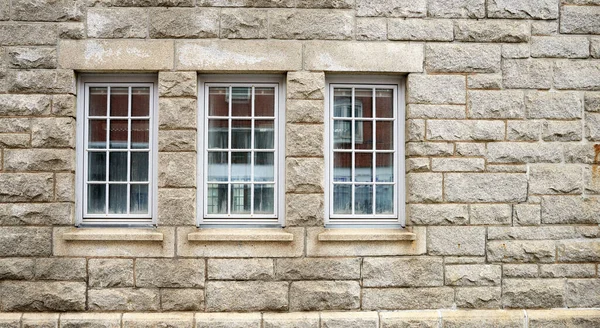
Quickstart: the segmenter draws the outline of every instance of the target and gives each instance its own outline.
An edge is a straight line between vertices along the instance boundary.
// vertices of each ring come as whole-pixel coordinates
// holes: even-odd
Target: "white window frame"
[[[283,227],[285,223],[284,217],[285,213],[285,97],[286,93],[285,82],[285,76],[280,75],[236,74],[221,75],[201,74],[198,78],[198,107],[197,124],[198,128],[197,139],[197,160],[198,164],[197,177],[197,226],[202,227],[236,226],[275,227]],[[205,200],[208,195],[207,190],[207,167],[205,163],[207,150],[207,115],[208,97],[206,93],[209,86],[249,86],[276,86],[275,99],[276,106],[275,111],[275,156],[274,161],[275,171],[274,175],[275,185],[274,215],[241,215],[237,214],[215,215],[207,215],[207,205]]]
[[[79,76],[77,88],[78,93],[77,102],[76,153],[77,158],[76,177],[76,226],[157,226],[157,216],[158,174],[157,170],[158,156],[158,80],[156,74],[84,74]],[[139,86],[150,86],[149,131],[149,172],[148,205],[149,213],[144,215],[134,214],[107,214],[85,215],[85,207],[87,203],[87,193],[85,180],[87,167],[87,152],[85,148],[87,142],[89,97],[88,92],[88,86],[134,87]],[[131,115],[127,119],[131,121]]]
[[[396,76],[342,75],[326,76],[325,101],[325,152],[324,156],[325,162],[325,227],[389,227],[394,228],[405,227],[406,213],[405,142],[405,78]],[[341,214],[333,215],[333,183],[332,179],[333,169],[332,147],[333,143],[333,119],[332,115],[333,107],[333,87],[366,87],[370,88],[374,86],[391,87],[395,89],[394,101],[395,109],[394,140],[394,145],[396,153],[395,162],[396,183],[394,190],[394,214],[384,215],[363,215]]]

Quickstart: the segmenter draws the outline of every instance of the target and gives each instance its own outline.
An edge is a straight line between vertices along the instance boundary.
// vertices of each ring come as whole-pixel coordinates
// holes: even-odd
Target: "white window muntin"
[[[84,96],[78,98],[78,117],[84,117],[77,122],[77,151],[78,161],[76,178],[77,192],[77,207],[76,224],[108,225],[135,224],[147,225],[156,223],[156,214],[157,176],[155,164],[157,160],[157,130],[156,119],[157,115],[156,80],[155,75],[83,75],[79,82],[79,94]],[[104,203],[104,213],[88,213],[88,185],[104,185],[105,190]],[[105,116],[90,116],[90,88],[104,88],[107,92],[106,98],[107,106]],[[132,116],[132,96],[135,88],[148,88],[149,94],[148,115],[142,116]],[[110,191],[110,185],[119,185],[126,186],[125,213],[109,213]],[[110,153],[126,153],[126,180],[110,181]],[[91,153],[105,153],[105,181],[89,181],[90,167],[89,158]],[[111,116],[111,90],[116,88],[127,89],[127,115]],[[132,121],[148,121],[148,147],[143,148],[133,147],[131,137],[133,132]],[[146,180],[141,181],[132,181],[132,153],[148,153]],[[142,213],[131,213],[131,192],[132,186],[144,186],[147,190],[147,210]],[[106,121],[106,130],[105,145],[102,149],[90,142],[90,120],[101,121]],[[122,143],[119,148],[111,147],[111,123],[113,121],[127,121],[127,141]]]
[[[284,152],[281,148],[285,145],[284,136],[280,131],[284,131],[284,98],[285,92],[282,76],[258,75],[206,75],[199,77],[199,102],[198,132],[199,138],[198,144],[199,148],[198,159],[202,169],[198,170],[198,181],[203,184],[198,190],[197,206],[202,210],[198,215],[198,223],[203,226],[214,225],[263,225],[267,226],[276,225],[283,225],[284,206],[280,202],[285,198],[281,181],[284,181]],[[232,200],[234,195],[233,184],[266,184],[262,182],[254,181],[254,153],[263,150],[274,154],[274,166],[273,181],[268,183],[274,186],[273,214],[239,214],[231,213]],[[212,149],[209,151],[227,151],[229,158],[227,173],[228,196],[227,214],[208,214],[209,199],[214,196],[214,190],[209,190],[208,172],[209,130],[208,121],[212,118],[227,119],[229,128],[227,148]],[[250,141],[251,147],[247,149],[231,149],[231,123],[232,119],[237,120],[251,120],[254,128],[254,122],[263,118],[274,121],[274,147],[269,149],[254,149],[254,133],[250,133],[252,140]],[[228,116],[208,116],[209,100],[209,88],[220,88],[229,88],[246,87],[251,88],[248,96],[252,96],[252,114],[248,116],[232,116],[232,105],[237,97],[244,96],[229,91]],[[251,166],[250,181],[236,182],[231,180],[231,151],[236,152],[251,152]],[[254,89],[268,87],[274,88],[274,116],[254,117]],[[250,208],[254,208],[253,198],[250,202]],[[250,196],[254,197],[252,191]]]
[[[351,77],[335,76],[328,79],[328,85],[326,92],[325,117],[327,118],[326,131],[328,138],[326,143],[325,160],[327,164],[325,190],[326,198],[326,226],[388,225],[393,226],[404,225],[405,209],[404,182],[404,131],[401,124],[404,120],[404,108],[400,106],[403,96],[403,81],[396,78],[376,77]],[[334,147],[334,122],[342,117],[334,117],[334,88],[352,89],[352,103],[350,109],[355,108],[355,89],[371,89],[373,93],[373,115],[375,115],[376,98],[375,93],[377,89],[393,89],[393,118],[388,120],[393,122],[393,149],[388,151],[374,150],[360,150],[354,149],[357,134],[352,132],[351,149],[347,150],[336,149],[335,152],[362,153],[372,153],[374,158],[379,153],[393,153],[393,165],[394,179],[393,183],[375,183],[375,160],[372,161],[371,175],[373,180],[366,185],[372,184],[372,205],[375,213],[376,203],[375,199],[376,185],[393,185],[393,213],[387,214],[354,214],[354,204],[352,207],[352,213],[346,214],[334,214]],[[355,156],[352,156],[351,173],[352,180],[348,182],[335,182],[338,185],[346,184],[352,186],[351,201],[353,205],[354,203],[355,184],[363,185],[366,183],[354,181]],[[353,112],[351,117],[344,117],[343,121],[351,121],[351,127],[357,128],[355,123],[357,119]],[[361,118],[357,121],[364,121],[383,120],[379,118]],[[377,131],[373,129],[373,135]]]

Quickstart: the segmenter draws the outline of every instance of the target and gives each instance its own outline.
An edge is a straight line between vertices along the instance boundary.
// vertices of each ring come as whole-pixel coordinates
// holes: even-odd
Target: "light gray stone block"
[[[454,255],[458,256],[481,255],[485,254],[485,227],[443,227],[428,227],[427,242],[428,253],[432,255]]]
[[[455,73],[470,72],[491,73],[500,71],[501,49],[500,45],[488,44],[478,44],[460,43],[442,44],[428,44],[426,47],[426,54],[425,65],[428,72],[442,72]]]

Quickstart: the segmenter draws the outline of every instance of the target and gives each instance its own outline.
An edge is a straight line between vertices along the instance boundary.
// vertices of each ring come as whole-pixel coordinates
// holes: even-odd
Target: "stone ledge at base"
[[[6,313],[0,313],[0,327],[17,328],[31,324],[38,326],[57,326],[60,320],[61,325],[70,324],[80,327],[93,325],[100,327],[148,327],[167,326],[180,328],[231,327],[312,327],[316,328],[337,326],[366,328],[415,326],[424,327],[519,327],[600,327],[600,308],[588,309],[513,310],[427,310],[367,312],[303,312],[281,313],[203,313],[181,312],[153,313]]]
[[[62,240],[73,241],[163,241],[163,233],[150,229],[132,229],[110,228],[100,228],[96,229],[92,228],[75,228],[71,231],[62,233]]]
[[[403,229],[337,229],[327,229],[318,235],[318,240],[326,242],[347,241],[411,241],[416,240],[416,234]]]
[[[271,242],[275,241],[280,242],[290,242],[294,240],[294,234],[275,228],[253,229],[228,229],[201,229],[196,232],[189,233],[187,237],[188,241],[213,241],[217,242],[222,241],[226,242],[237,241],[258,241]]]

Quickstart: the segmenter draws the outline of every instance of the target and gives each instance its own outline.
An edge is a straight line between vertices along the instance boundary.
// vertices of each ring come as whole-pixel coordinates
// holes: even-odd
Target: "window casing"
[[[198,187],[198,223],[203,226],[212,225],[234,225],[279,226],[283,225],[283,210],[284,152],[282,148],[285,144],[283,136],[284,126],[284,86],[282,76],[270,76],[207,75],[199,77],[198,142]]]
[[[143,75],[83,75],[79,82],[78,115],[77,130],[77,225],[146,225],[155,224],[156,214],[156,176],[157,102],[156,77]]]
[[[333,77],[327,79],[325,112],[326,118],[326,181],[325,185],[326,203],[326,226],[373,226],[404,226],[405,211],[404,144],[404,130],[403,81],[397,78],[377,77],[358,77]]]

